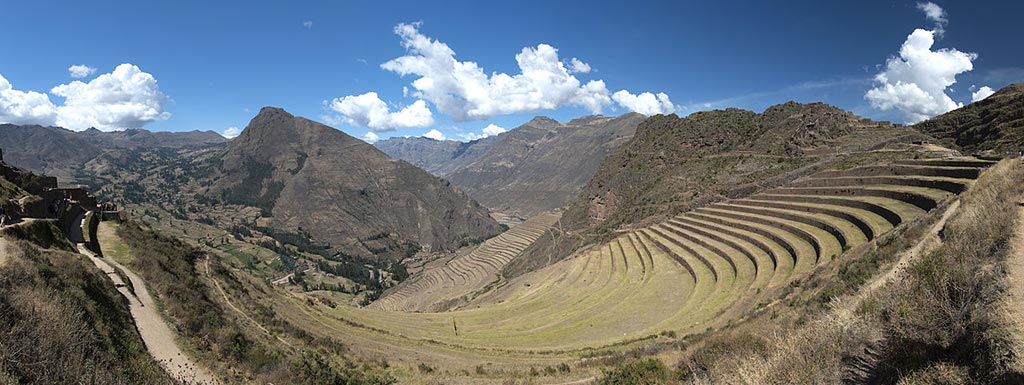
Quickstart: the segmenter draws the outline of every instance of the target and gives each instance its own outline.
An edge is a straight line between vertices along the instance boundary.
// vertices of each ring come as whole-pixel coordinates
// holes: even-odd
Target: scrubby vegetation
[[[638,358],[631,358],[621,365],[606,373],[597,383],[599,385],[661,385],[669,383],[671,373],[661,361],[651,358],[642,359]]]
[[[882,298],[876,314],[884,335],[878,350],[885,365],[878,365],[871,374],[885,382],[899,380],[906,376],[916,376],[919,371],[924,378],[949,371],[980,383],[1020,383],[1024,378],[1024,373],[1013,372],[1008,365],[1009,360],[1014,358],[1008,342],[1010,337],[1002,327],[996,305],[1005,293],[1004,265],[1009,251],[1008,242],[1014,231],[1016,219],[1015,204],[1024,192],[1024,165],[1014,159],[998,166],[982,177],[976,188],[963,196],[961,208],[942,231],[943,245],[914,264],[906,278],[897,284]]]
[[[344,349],[327,341],[317,341],[302,331],[290,326],[275,317],[270,309],[265,309],[263,317],[275,322],[279,328],[310,344],[306,353],[299,356],[279,345],[266,343],[231,317],[232,311],[210,298],[211,288],[204,283],[197,273],[197,260],[206,257],[203,253],[175,239],[161,235],[134,222],[126,222],[119,227],[118,234],[126,243],[133,257],[131,265],[158,295],[163,312],[190,346],[209,359],[203,362],[217,362],[246,374],[259,382],[311,384],[390,384],[394,380],[379,367],[356,363],[343,355]],[[218,264],[213,270],[217,275],[230,276],[230,272]],[[235,280],[233,288],[245,292],[242,282]]]
[[[134,327],[126,305],[111,283],[84,258],[68,249],[67,241],[55,242],[61,235],[56,227],[39,220],[30,232],[37,234],[29,236],[18,227],[4,229],[7,244],[5,261],[0,268],[0,384],[170,384],[175,383],[148,354]],[[50,248],[39,247],[32,239],[49,240]]]

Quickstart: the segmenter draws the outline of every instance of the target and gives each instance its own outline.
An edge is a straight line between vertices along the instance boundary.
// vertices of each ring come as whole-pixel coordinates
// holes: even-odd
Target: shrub
[[[669,371],[661,361],[651,358],[642,359],[638,358],[632,358],[610,371],[604,373],[603,377],[599,379],[598,385],[659,385],[668,383],[670,379]]]

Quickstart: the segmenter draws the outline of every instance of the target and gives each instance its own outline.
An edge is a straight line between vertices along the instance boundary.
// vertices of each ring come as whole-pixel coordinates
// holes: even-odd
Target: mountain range
[[[405,159],[449,180],[486,207],[501,212],[526,217],[545,211],[559,208],[569,203],[596,172],[602,159],[632,138],[636,128],[645,118],[642,114],[630,113],[619,117],[587,116],[563,124],[547,117],[537,117],[519,127],[498,135],[466,143],[419,138],[396,138],[378,142],[376,146],[396,158]]]
[[[74,170],[108,150],[121,149],[156,148],[192,148],[227,143],[228,139],[213,131],[163,132],[154,132],[143,129],[133,129],[121,131],[105,132],[92,128],[80,132],[49,126],[0,124],[0,140],[5,150],[5,158],[11,163],[30,170],[57,177],[65,181],[73,179]]]

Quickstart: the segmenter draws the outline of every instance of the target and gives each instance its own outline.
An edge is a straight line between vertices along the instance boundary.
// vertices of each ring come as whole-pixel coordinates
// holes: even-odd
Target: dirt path
[[[1013,348],[1017,356],[1013,365],[1017,372],[1024,372],[1024,197],[1022,197],[1018,206],[1018,216],[1015,233],[1010,243],[1010,253],[1007,259],[1007,279],[1009,283],[1009,291],[1004,308],[1014,337]]]
[[[597,378],[595,377],[589,377],[583,379],[555,384],[553,385],[585,385],[590,384],[597,380]]]
[[[950,204],[941,217],[915,245],[904,252],[890,270],[877,277],[863,288],[859,297],[861,299],[874,292],[889,281],[898,277],[916,260],[922,255],[940,245],[941,241],[938,235],[940,231],[944,228],[947,221],[957,210],[960,206],[960,200],[958,199]]]
[[[0,266],[3,266],[9,258],[8,255],[9,255],[8,246],[8,241],[4,238],[0,236]]]
[[[175,334],[158,313],[156,305],[146,288],[144,281],[134,273],[112,259],[106,258],[101,259],[81,244],[77,246],[80,253],[88,256],[93,263],[109,277],[123,296],[128,299],[130,311],[140,334],[150,354],[174,377],[179,380],[192,383],[207,384],[213,384],[217,383],[211,374],[203,368],[198,366],[178,345],[175,339]],[[131,293],[122,278],[115,271],[114,267],[120,269],[127,276],[135,290],[135,294]]]
[[[87,256],[114,283],[118,291],[129,301],[129,308],[137,329],[144,342],[149,353],[175,378],[184,382],[203,384],[218,384],[209,372],[195,363],[180,347],[175,340],[175,334],[159,314],[156,305],[146,288],[145,282],[133,272],[111,259],[107,258],[99,258],[82,244],[77,245],[80,253]],[[120,269],[128,278],[135,291],[134,295],[129,289],[114,267]]]
[[[9,241],[1,236],[0,238],[0,266],[3,266],[9,258]],[[19,226],[26,225],[35,221],[35,218],[23,218],[14,223],[8,224],[3,227]]]
[[[226,304],[236,312],[254,325],[264,333],[269,336],[273,336],[279,341],[290,347],[294,348],[293,345],[279,336],[274,336],[269,330],[232,303],[226,294],[219,282],[210,274],[209,257],[207,257],[205,261],[205,274],[214,284]]]

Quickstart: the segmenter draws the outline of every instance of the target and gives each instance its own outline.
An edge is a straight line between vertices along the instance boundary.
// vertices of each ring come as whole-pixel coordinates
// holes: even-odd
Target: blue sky
[[[0,36],[0,74],[7,82],[0,81],[0,120],[18,123],[61,123],[68,126],[100,125],[107,130],[139,125],[152,130],[223,130],[244,127],[261,106],[271,105],[330,124],[355,136],[421,135],[433,129],[449,138],[462,139],[490,125],[512,128],[540,114],[564,121],[596,111],[612,116],[631,111],[673,111],[681,115],[708,108],[740,107],[757,111],[788,100],[823,101],[878,120],[911,121],[949,109],[942,100],[922,107],[914,97],[946,95],[952,103],[969,103],[978,87],[998,88],[1024,79],[1024,52],[1019,50],[1018,18],[1024,11],[1024,1],[936,2],[942,13],[930,15],[914,1],[818,2],[658,2],[528,1],[493,3],[476,1],[418,2],[350,1],[199,2],[43,2],[5,1],[1,8],[6,32]],[[458,63],[475,62],[489,95],[465,102],[455,90],[472,89],[473,84],[438,85],[438,68],[426,68],[446,57],[425,58],[402,45],[419,37],[449,47]],[[544,65],[542,44],[558,50],[554,80],[521,79],[516,57],[526,47]],[[935,39],[923,56],[900,57],[901,45],[915,46],[907,36],[920,27]],[[494,85],[494,73],[508,74],[516,89],[533,92],[515,94]],[[646,103],[615,96],[621,89],[632,95],[651,92]],[[404,56],[421,62],[384,68],[382,64]],[[592,81],[603,81],[603,91],[593,88],[572,94]],[[573,71],[572,57],[590,66],[590,71]],[[939,61],[942,67],[926,73],[913,72]],[[430,87],[417,87],[412,83],[423,77],[433,81]],[[84,65],[77,79],[68,71],[71,65]],[[874,79],[880,73],[887,73],[887,82]],[[879,89],[872,99],[864,97],[871,89]],[[404,25],[405,40],[395,30]],[[671,104],[654,96],[663,92]],[[886,64],[895,55],[900,63]]]

